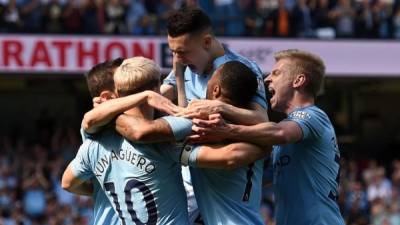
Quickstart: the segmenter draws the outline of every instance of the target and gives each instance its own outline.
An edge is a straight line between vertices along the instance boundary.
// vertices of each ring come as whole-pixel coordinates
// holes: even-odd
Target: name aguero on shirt
[[[95,171],[94,171],[96,176],[101,176],[101,174],[105,172],[110,163],[115,160],[123,160],[130,163],[142,171],[148,174],[152,173],[155,169],[155,164],[141,155],[138,154],[134,152],[129,149],[122,149],[118,150],[112,150],[110,155],[103,155],[97,162],[95,167]]]

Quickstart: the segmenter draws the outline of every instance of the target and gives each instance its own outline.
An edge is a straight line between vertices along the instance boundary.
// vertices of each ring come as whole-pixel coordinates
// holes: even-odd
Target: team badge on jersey
[[[297,119],[299,119],[306,120],[311,118],[311,115],[305,111],[296,111],[290,114],[290,118]]]

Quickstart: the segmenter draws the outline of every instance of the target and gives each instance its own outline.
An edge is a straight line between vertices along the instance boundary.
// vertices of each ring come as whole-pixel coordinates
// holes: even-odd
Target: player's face
[[[290,101],[293,96],[294,90],[292,84],[293,79],[290,73],[290,68],[291,64],[289,59],[282,59],[275,63],[271,72],[265,80],[266,84],[268,87],[268,91],[271,93],[272,97],[270,100],[271,108],[277,111],[284,112],[288,108]]]
[[[192,71],[202,75],[206,69],[208,69],[210,61],[210,56],[207,45],[205,46],[203,35],[194,36],[194,35],[185,34],[177,37],[168,36],[168,41],[169,47],[172,52],[174,57],[176,57],[177,61],[182,64],[189,67]]]

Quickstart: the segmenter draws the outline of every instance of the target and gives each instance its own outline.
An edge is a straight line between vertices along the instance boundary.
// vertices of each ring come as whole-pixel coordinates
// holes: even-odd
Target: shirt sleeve
[[[86,140],[87,139],[92,138],[92,135],[86,132],[83,128],[82,126],[80,129],[81,139],[82,137],[82,142],[85,142]]]
[[[173,71],[171,71],[168,75],[163,81],[163,84],[171,85],[175,87],[176,85],[176,81],[175,76]]]
[[[303,135],[302,139],[304,140],[320,136],[322,132],[323,127],[319,124],[317,116],[317,114],[312,112],[309,110],[296,110],[288,115],[288,118],[284,120],[287,121],[293,121],[297,123],[300,127],[302,131]]]
[[[184,118],[180,117],[168,116],[164,116],[166,117],[162,117],[169,125],[171,128],[174,135],[176,141],[180,141],[182,140],[192,132],[192,121],[189,119]]]
[[[258,87],[257,90],[256,95],[253,96],[252,101],[258,104],[264,108],[265,109],[269,108],[268,107],[266,97],[265,87],[263,79],[261,75],[259,76],[257,76]]]
[[[193,167],[197,167],[197,158],[200,150],[202,146],[193,146],[189,156],[188,163],[189,166]]]
[[[93,173],[90,165],[90,157],[89,153],[92,152],[94,146],[96,146],[94,142],[90,140],[86,140],[80,147],[75,158],[72,160],[71,165],[72,172],[74,175],[76,177],[83,180],[87,180],[93,177]]]

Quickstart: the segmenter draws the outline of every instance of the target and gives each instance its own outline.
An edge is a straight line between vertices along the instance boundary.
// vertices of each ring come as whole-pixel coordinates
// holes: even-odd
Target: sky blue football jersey
[[[105,130],[83,143],[78,152],[76,157],[71,164],[73,172],[78,178],[86,180],[95,177],[99,182],[118,215],[123,225],[128,224],[188,224],[187,204],[180,171],[180,166],[179,161],[180,153],[175,147],[170,144],[163,143],[157,144],[142,144],[132,143],[124,139],[113,130]]]
[[[279,146],[275,146],[272,154],[273,168],[273,181],[276,204],[275,215],[277,224],[282,225],[340,225],[344,224],[336,200],[338,196],[339,168],[339,162],[340,154],[337,143],[334,129],[328,117],[322,110],[315,106],[311,106],[303,108],[298,108],[288,115],[286,120],[296,122],[300,127],[303,133],[302,139],[295,143]]]
[[[120,225],[120,221],[117,215],[105,193],[103,192],[99,183],[94,177],[93,179],[91,179],[93,186],[93,193],[92,195],[94,204],[93,209],[93,225],[103,225],[107,224],[114,225]],[[91,135],[85,132],[83,128],[81,128],[80,131],[81,136],[83,143],[86,139],[90,139]]]
[[[201,146],[196,146],[190,154],[189,158],[190,172],[196,199],[204,222],[209,225],[234,225],[241,224],[264,225],[260,212],[261,196],[261,186],[263,170],[263,160],[259,160],[247,166],[232,170],[200,168],[196,168],[197,155],[200,150]],[[191,121],[183,118],[177,118],[180,122],[170,123],[172,129],[178,137],[180,130],[184,130],[191,127]]]
[[[207,83],[211,78],[211,74],[218,68],[223,64],[230,61],[238,61],[244,64],[250,68],[257,76],[258,85],[258,89],[256,94],[253,98],[253,102],[255,102],[262,106],[263,108],[267,108],[266,94],[265,91],[263,79],[263,74],[261,70],[256,63],[238,54],[231,51],[227,48],[225,48],[225,54],[217,58],[213,61],[213,69],[210,74],[198,74],[194,72],[187,66],[184,73],[185,87],[186,97],[189,102],[195,99],[206,99]],[[169,75],[164,79],[163,83],[171,85],[176,87],[176,82],[174,73],[172,70]]]
[[[263,169],[263,160],[259,160],[249,165],[232,170],[200,168],[196,168],[196,158],[201,146],[195,148],[190,155],[189,163],[193,186],[198,205],[205,224],[212,225],[230,225],[243,224],[264,225],[260,212]]]

